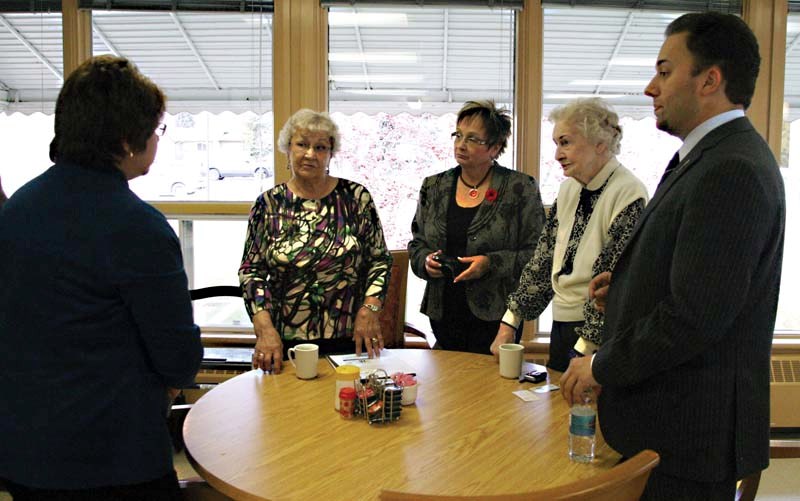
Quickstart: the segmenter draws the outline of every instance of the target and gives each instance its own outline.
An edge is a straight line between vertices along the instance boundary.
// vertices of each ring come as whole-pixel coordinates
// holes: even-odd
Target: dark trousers
[[[700,482],[671,476],[659,473],[657,467],[651,474],[642,497],[641,501],[730,501],[735,498],[736,486],[735,480],[727,480],[719,482]]]
[[[567,322],[553,321],[550,337],[549,350],[549,355],[547,367],[559,372],[565,372],[568,368],[570,359],[577,354],[574,350],[574,346],[579,337],[575,329],[584,325],[584,321],[572,322]]]
[[[183,501],[183,496],[174,470],[167,475],[151,481],[135,484],[119,486],[108,486],[85,489],[66,490],[58,489],[40,489],[28,487],[9,481],[4,482],[14,501]]]
[[[463,284],[453,284],[446,287],[443,316],[441,321],[431,319],[430,322],[433,333],[436,338],[436,348],[454,351],[462,351],[483,354],[491,354],[490,347],[496,336],[501,320],[491,321],[485,321],[475,316],[471,311],[467,302]]]

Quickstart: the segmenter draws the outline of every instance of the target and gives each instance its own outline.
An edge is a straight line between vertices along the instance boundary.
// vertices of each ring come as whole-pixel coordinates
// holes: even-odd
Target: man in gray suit
[[[606,312],[605,342],[593,357],[573,359],[562,379],[562,396],[571,403],[579,399],[582,391],[591,385],[601,392],[598,404],[601,429],[608,444],[627,458],[646,448],[659,452],[662,461],[650,477],[643,499],[733,500],[736,480],[767,467],[769,442],[769,375],[770,353],[779,292],[785,220],[784,188],[778,166],[768,147],[744,115],[753,94],[760,61],[756,39],[744,22],[732,15],[706,13],[685,15],[670,23],[656,65],[657,72],[644,92],[653,99],[658,128],[684,140],[643,214],[613,272],[596,276],[588,292]]]

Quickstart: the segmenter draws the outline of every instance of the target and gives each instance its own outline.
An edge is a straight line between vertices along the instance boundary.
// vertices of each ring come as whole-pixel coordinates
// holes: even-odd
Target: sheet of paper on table
[[[360,366],[361,378],[365,378],[378,369],[384,369],[389,376],[396,372],[411,373],[415,373],[415,369],[402,360],[388,348],[381,352],[381,356],[370,359],[367,355],[363,354],[357,357],[356,353],[340,355],[328,355],[327,358],[334,367],[346,364]]]

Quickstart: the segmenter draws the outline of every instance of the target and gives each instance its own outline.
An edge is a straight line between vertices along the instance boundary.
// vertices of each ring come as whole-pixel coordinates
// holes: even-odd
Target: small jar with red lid
[[[351,419],[354,414],[356,394],[356,390],[351,387],[344,387],[340,389],[339,396],[339,404],[340,402],[339,410],[341,417],[345,419]]]

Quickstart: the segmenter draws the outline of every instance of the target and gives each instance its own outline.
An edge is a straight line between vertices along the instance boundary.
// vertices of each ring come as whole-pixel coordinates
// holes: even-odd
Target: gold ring
[[[378,341],[378,338],[374,337],[372,338],[371,339],[373,343],[374,343]]]
[[[259,352],[257,355],[258,358],[262,358],[264,357],[264,353],[263,352]]]

